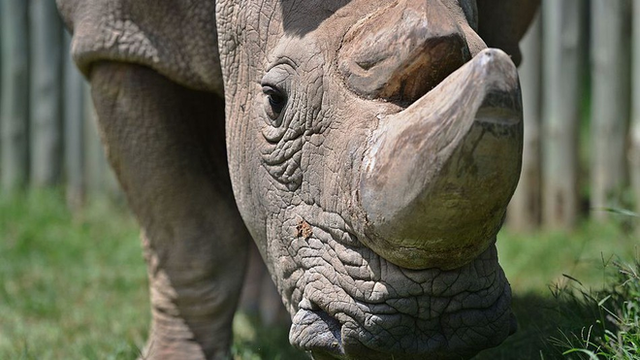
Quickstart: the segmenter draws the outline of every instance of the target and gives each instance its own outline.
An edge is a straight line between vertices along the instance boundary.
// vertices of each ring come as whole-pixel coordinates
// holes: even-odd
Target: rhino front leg
[[[94,65],[90,75],[92,93],[98,114],[100,131],[108,156],[142,229],[143,246],[148,267],[152,312],[152,325],[144,359],[216,359],[229,357],[232,318],[236,308],[246,264],[248,234],[237,211],[231,192],[224,143],[224,117],[223,102],[217,95],[187,89],[142,66],[106,62]]]

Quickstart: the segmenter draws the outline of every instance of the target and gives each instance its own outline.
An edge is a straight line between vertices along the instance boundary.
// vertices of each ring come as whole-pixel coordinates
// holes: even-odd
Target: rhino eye
[[[263,85],[262,89],[264,96],[265,101],[264,102],[265,112],[268,117],[273,121],[273,125],[277,127],[281,125],[281,116],[287,102],[287,97],[285,93],[276,87],[271,85]]]

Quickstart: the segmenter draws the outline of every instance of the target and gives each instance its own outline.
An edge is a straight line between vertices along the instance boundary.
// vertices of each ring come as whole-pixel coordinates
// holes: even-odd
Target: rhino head
[[[500,50],[488,48],[478,34],[478,8],[474,0],[218,1],[216,12],[226,102],[228,158],[234,194],[245,223],[257,243],[291,317],[290,343],[311,353],[314,358],[365,359],[464,358],[502,342],[516,327],[510,307],[510,287],[496,258],[495,239],[519,176],[522,147],[522,109],[516,68],[509,56]]]

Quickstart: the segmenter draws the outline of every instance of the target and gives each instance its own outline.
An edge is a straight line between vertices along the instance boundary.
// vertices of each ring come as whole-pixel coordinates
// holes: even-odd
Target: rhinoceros
[[[71,52],[77,65],[90,82],[102,140],[110,163],[140,224],[150,286],[152,322],[144,359],[222,359],[230,356],[231,325],[243,279],[249,241],[254,239],[291,317],[290,342],[316,359],[466,359],[486,348],[498,345],[515,330],[509,284],[498,262],[494,243],[519,176],[522,147],[522,106],[516,63],[521,59],[517,45],[537,7],[536,0],[136,0],[57,0],[60,12],[73,35]]]

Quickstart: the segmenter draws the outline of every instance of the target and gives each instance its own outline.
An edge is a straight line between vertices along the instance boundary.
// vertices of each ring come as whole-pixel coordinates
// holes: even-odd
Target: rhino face
[[[509,286],[497,261],[494,241],[519,175],[522,137],[520,93],[515,67],[506,53],[486,47],[476,33],[476,9],[474,1],[458,0],[378,1],[322,1],[269,1],[221,2],[217,5],[218,29],[227,108],[227,143],[231,176],[240,212],[259,247],[292,318],[290,343],[313,354],[314,358],[371,359],[456,358],[472,356],[480,350],[501,343],[513,330]]]

